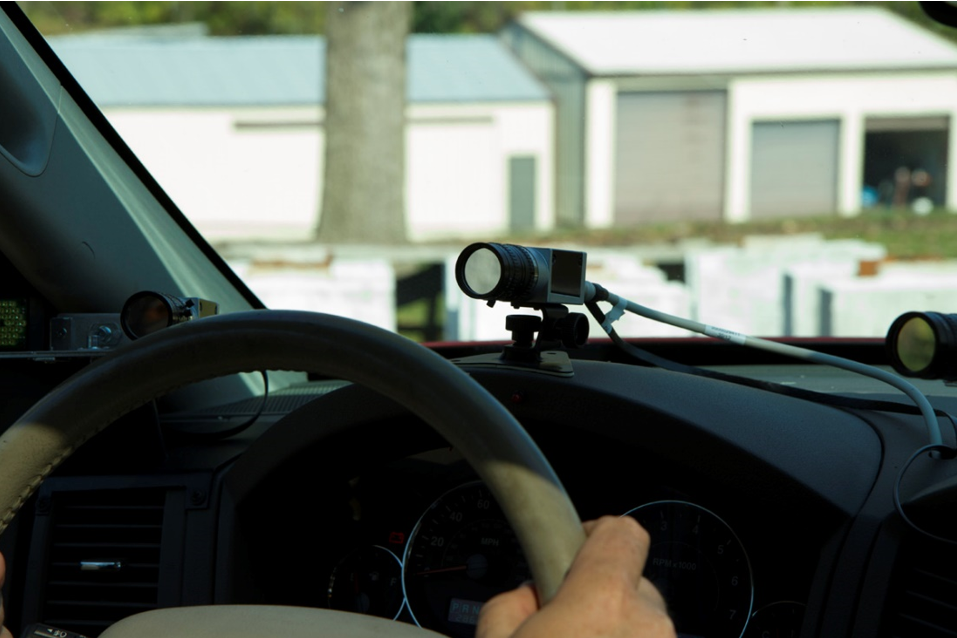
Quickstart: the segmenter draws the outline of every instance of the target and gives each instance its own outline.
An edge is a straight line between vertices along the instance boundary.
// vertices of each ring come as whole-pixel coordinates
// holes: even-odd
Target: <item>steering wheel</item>
[[[430,425],[459,450],[491,490],[516,533],[530,566],[541,601],[553,597],[584,539],[581,522],[562,485],[542,453],[513,416],[473,379],[437,354],[393,333],[351,319],[307,312],[262,310],[229,314],[181,324],[128,344],[83,369],[45,396],[0,437],[0,534],[43,480],[79,446],[124,414],[180,386],[228,374],[261,370],[308,371],[361,384],[396,401]],[[284,636],[408,636],[431,635],[425,630],[368,616],[305,608],[227,605],[156,610],[133,616],[112,626],[102,636],[110,638],[188,636],[207,636],[219,631],[236,638],[269,635],[280,630]]]

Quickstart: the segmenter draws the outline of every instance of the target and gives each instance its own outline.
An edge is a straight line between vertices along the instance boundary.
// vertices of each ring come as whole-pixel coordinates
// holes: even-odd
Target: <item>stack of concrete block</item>
[[[392,331],[396,331],[395,288],[395,273],[390,261],[375,259],[335,259],[331,257],[323,261],[297,260],[242,259],[230,261],[229,264],[268,308],[305,310],[345,316],[372,324]]]
[[[883,337],[895,318],[907,311],[933,311],[945,313],[957,313],[957,277],[953,274],[957,268],[957,261],[883,264],[878,276],[846,279],[828,282],[821,286],[821,315],[822,333],[826,336],[844,337],[855,336]]]
[[[882,260],[887,253],[882,246],[855,240],[826,241],[816,234],[794,236],[754,237],[746,239],[741,246],[712,247],[691,251],[685,257],[686,280],[693,298],[694,317],[701,322],[756,336],[776,336],[801,333],[810,336],[819,317],[819,310],[809,300],[821,279],[833,276],[854,277],[862,264]]]
[[[641,260],[624,251],[603,250],[589,253],[587,279],[602,286],[620,297],[658,311],[685,318],[689,317],[691,312],[691,297],[685,285],[681,282],[667,281],[665,274],[658,268],[643,264]],[[621,337],[660,337],[693,336],[685,330],[630,314],[626,314],[614,323],[615,330]],[[599,338],[607,336],[597,322],[590,318],[591,336]],[[599,304],[606,313],[610,307],[606,304]]]

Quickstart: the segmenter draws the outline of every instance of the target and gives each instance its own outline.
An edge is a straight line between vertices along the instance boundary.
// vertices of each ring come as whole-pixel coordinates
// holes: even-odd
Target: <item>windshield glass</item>
[[[957,35],[927,18],[916,3],[504,3],[340,3],[22,2],[21,6],[114,127],[192,223],[267,306],[343,314],[427,341],[506,339],[507,303],[491,308],[460,293],[453,274],[456,256],[471,242],[489,241],[587,251],[587,279],[646,306],[743,333],[767,336],[883,337],[894,318],[909,310],[957,311],[955,280],[957,169],[950,162],[957,97]],[[688,336],[684,330],[629,316],[615,324],[625,337]]]

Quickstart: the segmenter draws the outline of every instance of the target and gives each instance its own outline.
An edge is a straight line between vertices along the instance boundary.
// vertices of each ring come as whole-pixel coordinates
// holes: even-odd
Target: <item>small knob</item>
[[[513,340],[518,347],[532,347],[535,333],[539,331],[541,327],[542,321],[540,317],[531,315],[510,315],[506,317],[506,329],[511,331]]]

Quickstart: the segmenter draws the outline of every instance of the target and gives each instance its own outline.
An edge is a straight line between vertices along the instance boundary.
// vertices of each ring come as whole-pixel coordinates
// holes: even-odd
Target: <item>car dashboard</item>
[[[515,537],[491,496],[456,450],[404,408],[359,386],[317,378],[239,403],[169,413],[155,404],[132,413],[87,445],[46,482],[5,540],[4,553],[30,559],[11,562],[12,582],[27,594],[9,616],[24,623],[40,621],[93,636],[119,617],[156,607],[236,603],[331,607],[420,624],[451,636],[472,636],[482,601],[531,577]],[[924,635],[910,630],[931,624],[952,627],[950,597],[957,551],[906,526],[894,510],[899,470],[927,436],[919,416],[835,407],[730,382],[608,360],[608,347],[598,345],[571,362],[571,375],[488,363],[488,356],[469,357],[468,348],[446,353],[516,416],[551,462],[583,519],[631,514],[649,530],[653,540],[645,573],[664,594],[681,636]],[[910,516],[930,527],[947,518],[954,472],[950,463],[924,459],[912,465],[900,487],[904,502],[921,495]],[[780,364],[718,368],[837,395],[895,399],[881,389],[813,366]],[[931,400],[940,410],[957,410],[943,391]],[[259,415],[245,430],[223,438],[219,433]],[[945,442],[953,442],[953,430],[944,428]]]

